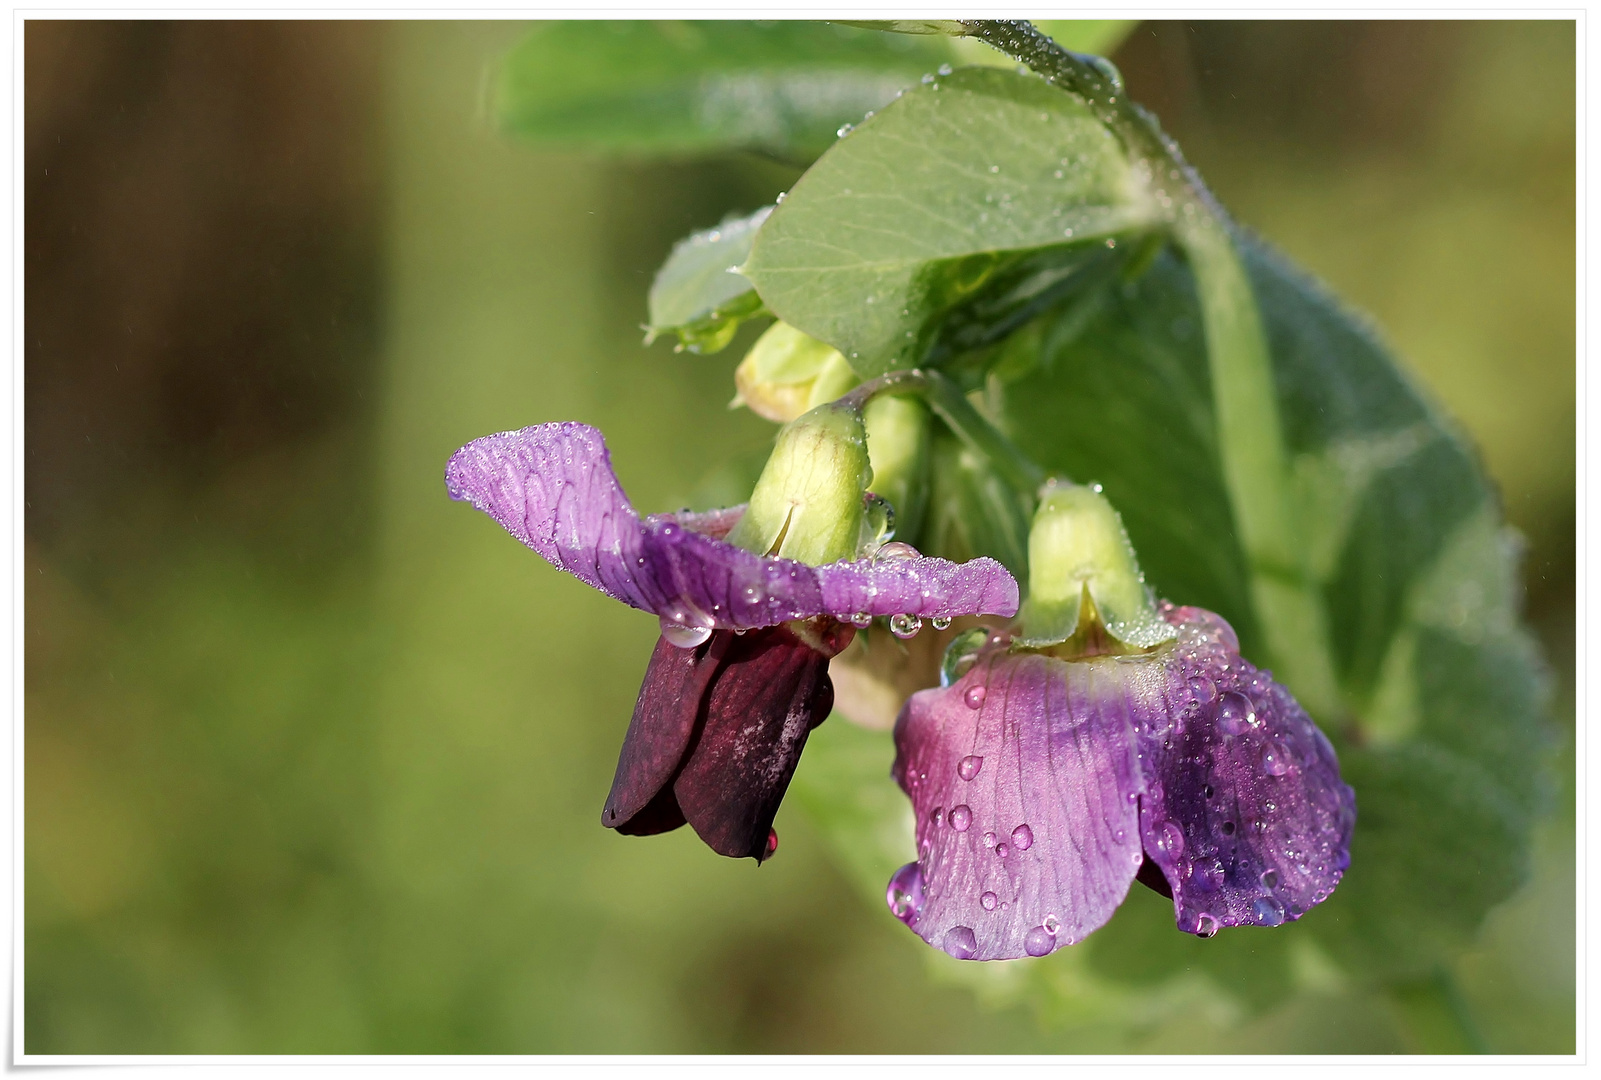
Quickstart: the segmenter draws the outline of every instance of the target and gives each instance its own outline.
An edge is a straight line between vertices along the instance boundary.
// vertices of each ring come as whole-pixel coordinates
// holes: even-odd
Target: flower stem
[[[1326,607],[1308,564],[1292,502],[1290,478],[1267,339],[1250,280],[1234,241],[1234,228],[1224,210],[1152,115],[1128,99],[1115,68],[1102,59],[1069,52],[1024,20],[981,20],[962,23],[966,32],[1018,60],[1053,83],[1082,97],[1096,117],[1124,144],[1134,167],[1166,210],[1172,236],[1187,259],[1195,279],[1205,332],[1222,474],[1239,540],[1249,567],[1251,600],[1274,666],[1313,712],[1332,717],[1341,707],[1328,633]]]
[[[1033,501],[1047,478],[1046,472],[977,411],[953,382],[936,370],[909,369],[887,373],[860,385],[839,400],[859,408],[881,393],[915,393],[923,398],[936,415],[966,444],[989,461],[1008,484]]]

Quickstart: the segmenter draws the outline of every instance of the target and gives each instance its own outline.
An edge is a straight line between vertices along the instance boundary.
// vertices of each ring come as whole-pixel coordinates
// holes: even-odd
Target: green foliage
[[[926,361],[944,334],[956,337],[976,320],[998,335],[1102,267],[1105,242],[1153,225],[1159,208],[1136,184],[1119,143],[1079,100],[1036,79],[979,67],[920,85],[838,143],[806,174],[759,232],[743,271],[778,317],[839,349],[864,377]]]
[[[752,149],[804,164],[833,142],[837,128],[889,103],[900,89],[954,56],[945,38],[894,35],[814,22],[661,21],[655,22],[565,21],[546,24],[532,32],[507,58],[499,74],[496,105],[501,122],[509,131],[546,143],[634,154],[691,154],[730,148]]]
[[[729,217],[715,228],[699,231],[678,242],[653,281],[648,298],[650,339],[666,333],[675,333],[683,347],[695,352],[716,352],[726,346],[744,320],[766,313],[750,282],[734,270],[748,256],[755,233],[773,209],[769,206],[744,217]]]

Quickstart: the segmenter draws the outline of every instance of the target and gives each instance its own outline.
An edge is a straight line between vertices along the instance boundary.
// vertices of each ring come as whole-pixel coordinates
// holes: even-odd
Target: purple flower
[[[580,423],[553,423],[481,438],[458,450],[446,467],[450,497],[469,502],[557,567],[614,598],[658,616],[664,633],[652,656],[621,754],[602,824],[633,834],[662,833],[687,822],[719,854],[765,859],[777,843],[770,826],[811,728],[824,719],[833,703],[826,662],[851,640],[854,629],[838,621],[889,615],[942,619],[964,614],[1014,615],[1018,606],[1017,584],[1001,565],[987,558],[960,565],[919,555],[904,545],[885,545],[877,557],[818,566],[759,554],[723,542],[745,509],[638,517],[615,478],[601,433]]]
[[[1329,742],[1285,689],[1240,657],[1234,631],[1212,612],[1163,604],[1158,614],[1178,630],[1177,639],[1140,652],[1063,660],[1046,652],[1014,650],[1001,633],[989,637],[968,671],[945,688],[920,691],[908,701],[897,723],[895,776],[915,808],[919,858],[890,881],[890,909],[928,942],[959,958],[984,960],[1043,955],[1077,942],[1106,922],[1137,878],[1173,898],[1178,928],[1207,938],[1223,926],[1273,926],[1296,919],[1329,895],[1347,867],[1356,806]]]

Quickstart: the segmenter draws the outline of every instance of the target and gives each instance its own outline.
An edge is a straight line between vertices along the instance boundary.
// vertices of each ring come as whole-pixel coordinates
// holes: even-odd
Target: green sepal
[[[1146,648],[1174,638],[1177,630],[1159,617],[1121,518],[1105,497],[1093,488],[1053,481],[1043,490],[1029,535],[1030,592],[1022,608],[1023,645],[1040,649],[1093,633],[1092,621],[1098,621],[1107,635],[1126,646]]]
[[[840,397],[860,381],[838,351],[783,322],[776,322],[758,339],[735,371],[737,394],[735,405],[743,404],[759,415],[781,423],[792,421],[811,409]]]
[[[872,479],[864,422],[857,408],[829,403],[813,409],[784,427],[751,496],[747,510],[726,540],[747,550],[819,565],[855,556],[861,532],[864,493]]]

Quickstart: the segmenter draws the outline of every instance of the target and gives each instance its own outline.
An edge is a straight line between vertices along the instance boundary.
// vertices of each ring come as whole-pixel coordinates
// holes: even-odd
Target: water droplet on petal
[[[918,616],[902,613],[891,616],[889,625],[892,633],[899,639],[908,639],[916,636],[922,627],[922,621]]]
[[[1026,824],[1021,824],[1011,834],[1012,842],[1019,851],[1029,850],[1034,840],[1031,828]]]
[[[710,638],[712,631],[711,627],[703,626],[687,626],[663,616],[660,621],[661,632],[664,639],[678,648],[687,649],[698,647]]]
[[[770,828],[765,847],[765,853],[764,858],[770,858],[775,854],[778,848],[778,836],[775,829]]]
[[[920,558],[921,554],[912,545],[899,541],[891,541],[880,546],[874,554],[873,559],[874,563]]]
[[[1220,730],[1227,735],[1238,735],[1256,723],[1256,714],[1250,700],[1240,693],[1231,691],[1223,695],[1217,713],[1217,722]]]
[[[1260,875],[1260,879],[1263,885],[1268,888],[1274,888],[1278,882],[1278,873],[1274,870],[1270,869],[1265,871]]]
[[[999,858],[1004,859],[1008,857],[1010,853],[1010,846],[1004,842],[996,843],[995,849],[995,853]]]
[[[986,847],[994,847],[996,840],[996,835],[992,832],[986,832],[983,837],[983,842]]]
[[[1197,676],[1188,680],[1187,684],[1193,698],[1203,709],[1209,706],[1217,699],[1217,691],[1211,680],[1201,676]]]
[[[1154,830],[1154,842],[1157,849],[1164,854],[1175,858],[1183,851],[1184,845],[1182,832],[1174,822],[1164,822]]]
[[[858,628],[865,628],[871,625],[874,616],[864,612],[850,614],[848,621],[854,626]]]
[[[1252,906],[1252,914],[1254,922],[1258,925],[1267,926],[1278,926],[1286,920],[1282,906],[1270,896],[1256,899]]]
[[[964,702],[971,709],[980,709],[987,695],[986,687],[982,685],[976,685],[969,688],[964,695]]]
[[[935,807],[928,816],[928,822],[930,826],[935,827],[939,826],[942,822],[943,814],[943,807]]]
[[[965,960],[973,958],[977,954],[978,948],[974,932],[970,927],[956,926],[947,931],[942,940],[942,947],[945,952],[957,959]]]
[[[1054,949],[1056,944],[1054,935],[1045,930],[1043,926],[1037,926],[1026,932],[1024,944],[1025,950],[1029,956],[1036,957],[1047,955]]]
[[[1215,935],[1219,927],[1218,920],[1209,913],[1202,913],[1198,919],[1198,927],[1195,934],[1202,938],[1209,938]]]
[[[972,820],[972,810],[965,804],[951,808],[949,819],[952,828],[959,832],[964,832],[970,827]]]
[[[1262,768],[1270,776],[1279,777],[1285,775],[1289,770],[1290,766],[1285,752],[1282,747],[1270,743],[1262,752]]]
[[[980,898],[980,903],[984,910],[989,911],[995,910],[998,899],[997,895],[991,891],[985,891]]]
[[[972,781],[979,773],[983,764],[983,756],[971,755],[962,759],[959,764],[957,770],[959,777],[965,781]]]
[[[891,877],[886,894],[886,900],[893,915],[909,925],[914,921],[922,905],[924,893],[922,872],[918,863],[914,862],[903,866]]]
[[[930,619],[931,626],[937,631],[942,631],[948,629],[952,623],[952,617],[948,616],[935,616]]]

